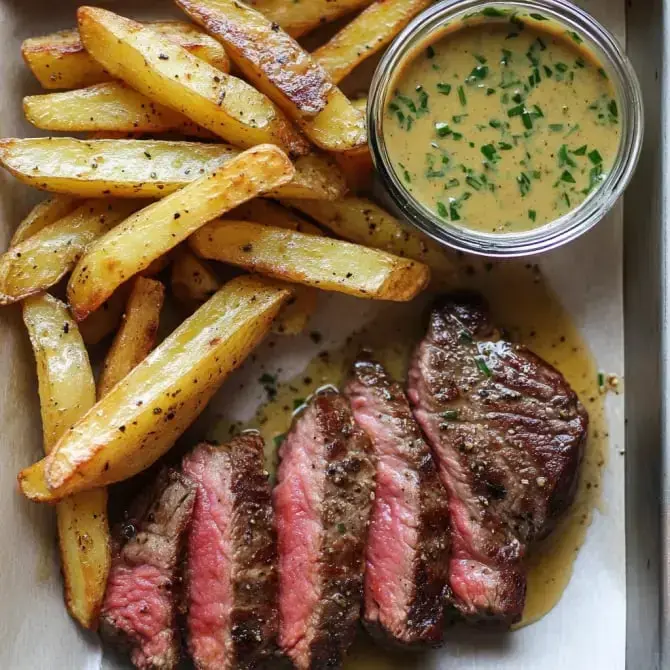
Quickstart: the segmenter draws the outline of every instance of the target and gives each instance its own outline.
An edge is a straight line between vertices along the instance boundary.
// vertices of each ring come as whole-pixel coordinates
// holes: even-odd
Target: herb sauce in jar
[[[488,233],[519,232],[537,228],[573,210],[598,188],[612,165],[618,149],[620,133],[617,98],[607,74],[575,33],[563,31],[549,21],[513,17],[509,20],[482,17],[447,27],[438,40],[418,52],[396,77],[394,91],[386,106],[383,130],[388,153],[397,174],[415,198],[448,223]]]

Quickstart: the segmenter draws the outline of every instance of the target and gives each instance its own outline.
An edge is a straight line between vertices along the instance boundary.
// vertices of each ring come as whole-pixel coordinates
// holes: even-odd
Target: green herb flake
[[[344,523],[338,523],[337,525],[337,529],[339,534],[344,534],[346,531],[346,527]]]
[[[286,433],[285,433],[277,435],[273,439],[274,447],[278,449],[285,440],[287,436]]]
[[[618,119],[618,107],[616,101],[612,99],[608,104],[608,110],[610,114],[613,119]]]
[[[561,175],[560,180],[564,182],[573,184],[576,183],[576,182],[573,176],[569,171],[565,170]]]
[[[587,145],[582,145],[582,146],[572,151],[573,154],[577,156],[583,156],[586,154],[587,150]]]
[[[484,376],[488,377],[492,377],[492,373],[486,362],[482,356],[476,356],[474,360],[476,365],[478,369]]]
[[[305,398],[297,398],[293,400],[293,407],[294,411],[298,409],[304,405],[305,403]]]
[[[450,409],[452,410],[447,410],[441,413],[440,416],[445,419],[450,420],[455,420],[457,419],[459,415],[459,411],[455,409]]]
[[[436,207],[438,215],[443,218],[448,218],[448,210],[446,206],[442,201],[438,201]]]
[[[485,156],[487,160],[495,162],[499,157],[496,150],[495,146],[492,144],[486,144],[481,147],[480,152]]]
[[[501,128],[502,124],[502,122],[496,119],[491,119],[489,122],[490,127],[497,129]]]
[[[521,116],[524,127],[529,130],[533,128],[533,123],[532,116],[526,111],[523,112]]]
[[[600,372],[599,372],[597,376],[597,383],[599,388],[604,388],[605,384],[605,377],[604,373]]]
[[[463,119],[468,117],[468,114],[463,114],[461,115],[456,115],[452,116],[452,121],[455,123],[461,123]]]
[[[567,72],[569,68],[565,63],[559,62],[555,64],[555,68],[558,72],[563,73]]]
[[[401,101],[413,114],[417,114],[417,109],[415,104],[413,100],[406,96],[398,94],[397,99]]]
[[[466,80],[468,83],[472,83],[478,80],[480,81],[484,79],[488,76],[489,70],[488,66],[484,65],[477,65],[469,74]]]
[[[553,70],[549,67],[546,64],[545,66],[544,64],[543,69],[547,78],[551,78],[553,75]]]
[[[491,88],[487,88],[486,93],[487,96],[490,96],[496,93],[495,89]]]
[[[597,151],[599,150],[594,149],[594,150],[588,153],[588,157],[591,162],[595,165],[599,165],[602,164],[603,160],[601,154]]]
[[[460,102],[462,106],[466,106],[467,104],[467,100],[465,92],[463,86],[459,86],[458,89],[458,94]]]
[[[560,132],[564,130],[564,125],[562,124],[549,124],[549,129],[554,132]]]
[[[500,61],[500,64],[507,67],[512,60],[512,53],[511,51],[506,49],[502,49],[502,57]]]
[[[527,174],[521,173],[517,178],[517,182],[522,197],[525,197],[531,189],[531,183],[530,179]]]
[[[534,222],[536,221],[537,215],[536,210],[532,209],[529,209],[528,212],[528,216],[531,221]]]
[[[568,150],[567,145],[563,144],[559,149],[558,153],[559,163],[559,167],[563,167],[568,166],[573,168],[578,167],[576,163],[569,154]]]
[[[448,123],[442,122],[435,122],[435,128],[436,132],[439,137],[445,137],[452,133]]]
[[[458,205],[456,202],[452,202],[449,207],[449,211],[450,217],[452,221],[456,221],[461,219],[461,217],[458,210]]]
[[[509,13],[504,10],[498,9],[494,7],[487,7],[481,10],[481,15],[488,17],[505,17]]]
[[[608,76],[605,70],[601,67],[599,67],[598,70],[599,75],[605,79],[608,79]]]
[[[501,150],[505,151],[513,149],[513,145],[505,142],[498,142],[498,148]]]
[[[481,64],[485,64],[487,63],[487,59],[483,56],[478,54],[474,54],[474,58]]]
[[[574,31],[567,31],[569,36],[578,44],[582,44],[583,43],[583,39],[582,38],[579,34]]]
[[[445,83],[437,83],[437,91],[444,95],[449,95],[451,92],[452,88],[451,84]]]
[[[477,191],[481,190],[482,186],[482,184],[479,180],[472,176],[467,176],[465,182],[472,188]]]
[[[529,16],[534,19],[538,21],[544,21],[548,20],[547,17],[537,13],[530,13]]]
[[[524,105],[518,105],[508,110],[508,117],[513,118],[511,117],[520,116],[524,113],[525,109]]]

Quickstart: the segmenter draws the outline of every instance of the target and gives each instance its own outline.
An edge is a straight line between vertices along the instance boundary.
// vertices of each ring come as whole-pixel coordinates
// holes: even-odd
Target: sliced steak
[[[185,598],[187,639],[189,649],[196,667],[201,670],[218,670],[258,668],[275,652],[278,626],[277,597],[277,550],[268,474],[264,467],[264,441],[256,434],[245,434],[222,446],[202,444],[183,459],[183,470],[197,485],[196,501],[188,543]]]
[[[362,600],[365,544],[374,489],[374,468],[370,438],[355,424],[349,404],[339,393],[329,391],[315,396],[294,423],[280,450],[281,461],[278,472],[278,482],[273,494],[277,519],[280,579],[280,645],[299,670],[340,667],[345,653],[353,640],[359,619]]]
[[[440,299],[432,311],[428,333],[415,352],[409,375],[409,396],[417,418],[431,444],[449,499],[452,534],[452,556],[450,566],[450,585],[456,606],[466,617],[495,619],[507,625],[520,620],[524,604],[526,582],[523,561],[529,543],[547,534],[573,498],[587,430],[588,415],[560,372],[525,348],[502,339],[490,321],[486,305],[479,296],[464,294]]]
[[[163,470],[150,490],[142,496],[130,513],[130,520],[116,530],[114,554],[101,615],[100,633],[112,642],[130,651],[131,659],[136,668],[162,670],[176,668],[180,658],[180,644],[176,618],[180,568],[186,532],[190,523],[195,499],[195,488],[190,481],[174,470]]]
[[[413,415],[401,386],[392,380],[382,366],[363,353],[356,362],[346,390],[356,421],[370,437],[376,455],[376,488],[366,553],[364,621],[371,633],[381,633],[384,639],[407,645],[438,643],[442,637],[444,609],[447,602],[449,559],[449,514],[447,494],[440,480],[430,450]]]

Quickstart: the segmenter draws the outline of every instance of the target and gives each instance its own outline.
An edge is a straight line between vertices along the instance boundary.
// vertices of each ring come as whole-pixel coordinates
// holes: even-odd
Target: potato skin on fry
[[[144,269],[154,260],[166,253],[207,222],[249,199],[287,183],[294,175],[295,169],[285,153],[273,145],[261,145],[246,151],[216,171],[136,213],[90,246],[73,271],[67,287],[68,301],[76,320],[82,320],[103,303],[119,285]]]
[[[77,29],[70,29],[43,36],[29,38],[24,41],[21,49],[24,60],[44,89],[76,89],[112,80],[112,76],[90,56],[83,46]],[[145,24],[208,63],[224,72],[229,72],[230,62],[223,48],[213,39],[189,23],[178,21],[158,21]]]
[[[309,145],[270,100],[247,83],[210,66],[150,28],[101,8],[79,7],[77,14],[80,34],[87,51],[112,74],[149,98],[187,116],[197,123],[237,146],[248,148],[261,143],[274,143],[295,157],[309,152]]]
[[[59,195],[55,195],[38,203],[20,223],[17,227],[10,242],[10,247],[16,246],[29,237],[37,233],[45,227],[57,221],[72,212],[81,203],[75,198],[69,196]]]
[[[69,430],[63,436],[49,456],[20,474],[21,491],[29,498],[45,502],[54,501],[82,490],[105,485],[131,477],[149,466],[168,450],[202,410],[228,374],[239,366],[270,329],[273,319],[289,297],[290,290],[256,276],[243,276],[230,281],[180,326]]]
[[[225,46],[231,58],[244,75],[291,117],[313,143],[322,149],[337,152],[345,151],[366,144],[365,120],[336,86],[329,75],[297,42],[260,12],[235,0],[175,0],[179,6]]]
[[[112,139],[83,140],[56,137],[52,138],[0,139],[0,164],[22,182],[41,190],[84,197],[161,198],[185,186],[197,178],[216,169],[241,153],[241,149],[225,144],[211,144],[162,140]],[[296,174],[292,181],[267,195],[273,197],[324,199],[336,199],[345,195],[346,187],[344,177],[332,158],[318,154],[308,154],[295,160]]]
[[[98,397],[102,398],[123,378],[150,353],[154,346],[158,329],[161,309],[163,305],[165,290],[161,282],[143,277],[136,277],[133,282],[122,323],[106,356],[98,385]]]
[[[342,241],[256,224],[218,219],[203,227],[189,238],[189,243],[196,253],[204,257],[226,262],[285,281],[372,299],[400,301],[410,300],[427,286],[430,275],[427,266],[383,252]]]
[[[87,353],[76,325],[63,303],[49,295],[45,294],[26,299],[23,305],[23,316],[36,357],[45,453],[49,453],[63,433],[92,407],[95,401],[95,385]],[[107,494],[105,489],[96,489],[67,498],[56,506],[57,525],[66,604],[72,616],[85,628],[96,628],[99,610],[103,601],[111,558],[110,541],[107,513]]]

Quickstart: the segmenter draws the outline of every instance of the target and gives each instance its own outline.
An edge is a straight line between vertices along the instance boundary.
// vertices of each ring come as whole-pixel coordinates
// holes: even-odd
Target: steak
[[[281,461],[278,472],[278,483],[273,492],[278,532],[280,599],[280,646],[299,670],[340,667],[356,631],[362,603],[365,544],[374,489],[374,467],[371,443],[368,437],[356,424],[347,401],[337,392],[329,391],[315,396],[294,423],[280,450]]]
[[[441,482],[429,448],[413,415],[402,387],[391,379],[383,367],[363,353],[356,362],[346,390],[356,421],[370,437],[376,455],[376,490],[368,536],[364,590],[364,624],[376,637],[406,645],[439,643],[442,636],[445,605],[448,601],[449,539],[449,513],[447,495]]]
[[[431,312],[428,333],[415,352],[409,375],[409,396],[414,412],[430,443],[449,497],[452,551],[449,581],[456,608],[468,618],[495,620],[508,625],[520,620],[524,606],[526,582],[524,560],[529,544],[547,534],[574,497],[587,429],[588,415],[560,372],[524,347],[505,340],[491,323],[484,299],[470,293],[441,298]]]
[[[165,670],[176,668],[180,658],[180,640],[177,625],[177,593],[180,582],[179,571],[186,532],[190,523],[195,499],[195,489],[191,482],[174,470],[162,470],[153,485],[136,503],[130,514],[130,520],[116,529],[115,548],[101,615],[100,629],[103,636],[119,646],[129,650],[132,663],[139,669]]]
[[[185,597],[187,642],[196,668],[203,670],[219,670],[257,668],[275,653],[278,624],[277,599],[277,550],[268,474],[264,467],[264,443],[261,437],[249,432],[220,447],[202,444],[183,459],[183,470],[197,485],[197,494],[188,544]]]

